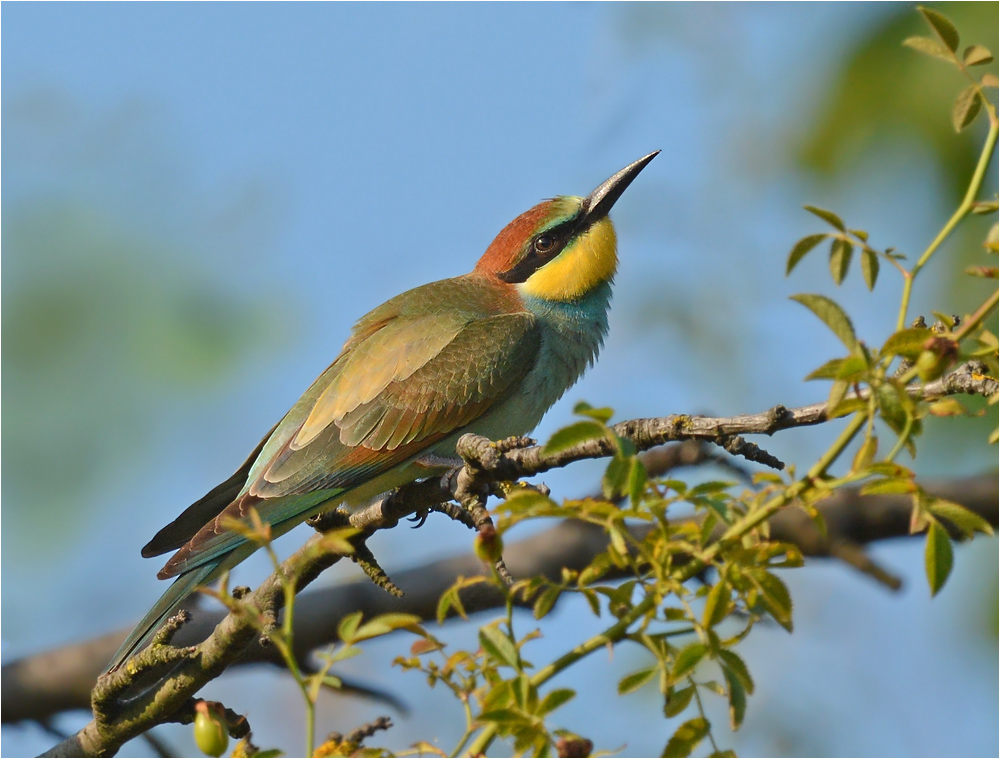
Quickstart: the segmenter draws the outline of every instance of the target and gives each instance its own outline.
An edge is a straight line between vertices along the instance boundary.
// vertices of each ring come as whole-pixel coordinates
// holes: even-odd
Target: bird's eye
[[[542,235],[536,238],[534,245],[536,252],[545,253],[551,250],[555,245],[555,240],[551,235]]]

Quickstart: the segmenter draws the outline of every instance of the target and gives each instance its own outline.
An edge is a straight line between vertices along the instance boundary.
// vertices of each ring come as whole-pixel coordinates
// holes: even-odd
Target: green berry
[[[194,723],[194,735],[196,743],[201,751],[212,757],[220,757],[227,749],[229,737],[225,727],[215,715],[210,713],[209,709],[198,709]]]

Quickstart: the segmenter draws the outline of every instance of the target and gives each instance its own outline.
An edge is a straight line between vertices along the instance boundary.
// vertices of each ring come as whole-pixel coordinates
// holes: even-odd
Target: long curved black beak
[[[613,206],[631,183],[651,160],[659,154],[660,150],[656,150],[630,164],[613,175],[600,185],[588,196],[584,199],[583,208],[583,218],[584,224],[588,225],[607,215]]]

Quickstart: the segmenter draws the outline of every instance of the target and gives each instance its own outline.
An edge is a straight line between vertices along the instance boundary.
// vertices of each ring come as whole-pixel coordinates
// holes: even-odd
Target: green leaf
[[[832,383],[827,402],[827,415],[831,418],[836,418],[843,415],[840,408],[841,403],[844,399],[849,388],[849,383],[843,380],[839,380]]]
[[[536,619],[540,619],[547,615],[558,599],[562,592],[561,586],[549,585],[539,595],[534,604],[533,609],[533,614]]]
[[[508,709],[514,705],[514,696],[511,681],[499,681],[494,686],[486,695],[483,700],[482,707],[483,712],[491,712],[500,709]]]
[[[880,262],[877,255],[874,251],[867,249],[862,249],[861,267],[864,278],[869,291],[873,291],[880,269]]]
[[[745,663],[740,656],[730,649],[720,649],[718,656],[724,668],[728,670],[740,680],[746,692],[750,694],[754,692],[755,686],[754,682]]]
[[[694,695],[695,690],[695,686],[688,686],[683,689],[668,691],[664,706],[664,713],[665,717],[670,718],[676,716],[685,710],[690,703]]]
[[[681,650],[676,656],[673,669],[671,673],[671,680],[676,681],[686,676],[692,672],[706,655],[707,651],[705,644],[699,642],[690,644]]]
[[[586,402],[582,401],[574,405],[573,413],[579,415],[588,417],[605,425],[613,416],[613,409],[607,407],[595,408]]]
[[[557,709],[561,706],[574,698],[576,694],[574,690],[567,688],[560,688],[552,691],[547,694],[542,701],[537,710],[537,714],[544,717]]]
[[[840,217],[836,213],[810,205],[805,205],[804,209],[817,216],[833,226],[837,229],[842,232],[846,231],[846,227]]]
[[[951,21],[942,14],[934,10],[922,6],[918,6],[918,10],[940,38],[943,43],[953,52],[957,50],[960,39],[957,31]]]
[[[883,421],[898,435],[902,435],[906,429],[907,420],[911,418],[914,412],[914,402],[906,393],[904,389],[888,384],[879,387],[876,397]],[[910,423],[909,439],[904,442],[908,451],[915,457],[916,453],[912,438],[920,435],[922,431],[922,422],[918,419]]]
[[[688,757],[704,737],[708,734],[710,726],[705,718],[700,716],[684,722],[669,740],[662,753],[662,757]]]
[[[933,332],[928,328],[908,328],[899,331],[890,336],[882,347],[879,353],[880,356],[899,355],[912,359],[916,358],[922,351],[924,345],[929,338],[933,336]]]
[[[522,723],[528,721],[528,717],[520,712],[512,709],[497,709],[481,713],[478,717],[476,721],[485,722],[493,722],[499,725],[514,723]]]
[[[868,365],[862,356],[855,354],[843,359],[833,359],[806,376],[805,380],[825,379],[854,381],[862,378],[868,369]]]
[[[936,595],[944,585],[952,569],[953,563],[953,553],[950,539],[946,531],[937,521],[930,523],[925,546],[925,568],[932,596]]]
[[[456,614],[464,620],[468,621],[468,617],[460,598],[459,587],[453,586],[440,596],[436,611],[437,622],[442,625],[447,616],[450,609],[454,608]]]
[[[631,673],[622,678],[618,685],[618,695],[624,695],[636,691],[655,677],[660,669],[656,666]]]
[[[726,681],[729,706],[730,723],[733,731],[738,730],[742,723],[746,712],[746,692],[740,679],[728,669],[723,668],[723,674]]]
[[[712,587],[707,596],[703,616],[703,625],[708,628],[713,627],[725,619],[728,614],[731,603],[731,590],[726,580],[721,580]]]
[[[363,614],[359,611],[347,615],[343,617],[338,625],[338,636],[340,640],[346,643],[353,642],[355,634],[360,624]]]
[[[851,471],[856,472],[866,470],[874,460],[878,447],[878,437],[874,434],[870,434],[865,439],[856,454],[852,462]]]
[[[918,36],[906,38],[902,44],[922,53],[930,55],[952,63],[954,62],[953,56],[946,47],[936,40],[926,37]]]
[[[950,523],[970,537],[977,531],[988,535],[993,535],[993,528],[986,520],[963,505],[942,499],[936,498],[927,503],[928,510],[938,517]]]
[[[840,238],[835,238],[831,244],[829,259],[830,270],[835,283],[839,286],[845,278],[849,268],[853,253],[853,246],[845,240]]]
[[[793,247],[788,257],[786,268],[786,276],[790,274],[801,259],[825,238],[828,236],[824,233],[820,233],[806,236],[797,241]]]
[[[602,481],[602,490],[605,497],[610,501],[617,501],[626,491],[631,469],[632,459],[616,455],[609,460]]]
[[[645,492],[648,478],[645,467],[642,463],[636,456],[630,457],[632,463],[630,469],[627,484],[627,491],[632,508],[638,508],[642,501],[642,498]]]
[[[595,421],[586,420],[572,424],[557,431],[553,435],[545,445],[543,449],[544,454],[556,454],[582,443],[592,440],[607,437],[607,428],[602,424]]]
[[[963,54],[963,62],[968,66],[984,65],[993,61],[993,55],[989,49],[981,45],[976,44],[966,48]]]
[[[402,613],[387,613],[378,616],[361,626],[355,631],[354,641],[365,640],[385,634],[401,628],[407,628],[419,625],[422,620],[418,615]]]
[[[520,664],[518,652],[514,643],[493,624],[480,629],[479,634],[480,644],[485,652],[499,663],[519,670]]]
[[[688,498],[694,498],[710,494],[724,492],[735,486],[733,482],[724,480],[710,480],[697,484],[688,491]]]
[[[841,367],[847,359],[831,359],[805,377],[807,381],[812,380],[835,379],[839,378],[840,371]]]
[[[793,630],[792,615],[792,603],[789,591],[782,580],[765,570],[754,574],[754,580],[760,590],[762,603],[774,619],[789,632]]]
[[[332,662],[342,661],[359,655],[363,652],[360,647],[352,645],[347,645],[337,648],[331,653],[322,655],[324,660]]]
[[[952,397],[948,397],[929,404],[927,410],[931,415],[940,417],[961,416],[968,415],[968,412],[961,402]]]
[[[913,480],[908,478],[903,477],[901,478],[886,478],[873,481],[863,486],[860,492],[863,495],[902,494],[912,493],[916,491],[917,487]]]
[[[520,674],[511,681],[511,689],[516,705],[528,713],[533,713],[538,705],[538,696],[536,686],[531,682],[530,678],[523,674]]]
[[[504,502],[506,507],[511,513],[524,514],[529,514],[540,509],[542,510],[557,507],[557,503],[547,496],[537,490],[530,488],[524,488],[514,491]]]
[[[805,306],[824,322],[845,345],[849,350],[853,350],[857,345],[857,340],[852,323],[840,306],[830,299],[824,296],[815,294],[800,294],[791,296],[791,299]]]
[[[971,84],[959,93],[954,103],[951,116],[953,126],[956,132],[960,132],[972,123],[980,112],[982,105],[982,100],[979,93],[978,85]]]

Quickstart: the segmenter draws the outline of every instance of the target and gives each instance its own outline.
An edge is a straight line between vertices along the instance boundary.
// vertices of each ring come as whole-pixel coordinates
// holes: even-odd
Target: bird
[[[355,508],[398,486],[431,475],[433,465],[454,458],[458,437],[470,431],[494,440],[525,435],[594,362],[608,330],[608,313],[617,263],[617,237],[608,212],[646,165],[659,153],[659,149],[623,167],[585,197],[560,196],[544,201],[518,216],[500,231],[470,273],[417,287],[390,299],[359,319],[336,359],[260,442],[240,468],[157,533],[141,551],[148,558],[175,551],[158,574],[159,579],[177,578],[124,641],[108,668],[113,671],[142,649],[188,596],[250,556],[260,546],[228,527],[229,517],[249,523],[252,508],[277,537],[316,514],[341,506]]]

